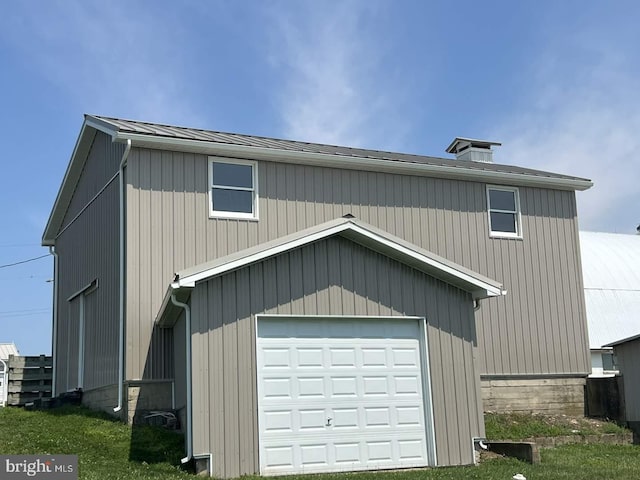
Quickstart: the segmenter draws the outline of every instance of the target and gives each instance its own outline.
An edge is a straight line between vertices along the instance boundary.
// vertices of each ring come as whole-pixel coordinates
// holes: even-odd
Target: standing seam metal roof
[[[223,144],[301,152],[306,153],[317,153],[359,158],[365,158],[424,164],[438,166],[456,167],[466,170],[472,170],[530,175],[539,177],[585,181],[589,181],[588,179],[515,166],[500,164],[463,161],[453,159],[348,147],[288,140],[191,128],[120,119],[110,117],[87,115],[87,118],[97,119],[110,125],[115,129],[120,132],[169,138],[193,140]]]
[[[640,235],[588,232],[580,232],[580,242],[590,344],[592,349],[597,349],[612,342],[639,334],[640,330]]]

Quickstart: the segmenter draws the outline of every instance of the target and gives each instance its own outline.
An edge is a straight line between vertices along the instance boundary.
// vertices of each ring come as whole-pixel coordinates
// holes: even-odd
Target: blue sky
[[[374,0],[352,1],[153,1],[33,0],[7,3],[0,18],[0,133],[3,145],[0,196],[4,229],[0,244],[0,266],[48,253],[38,245],[85,113],[252,134],[440,156],[454,136],[467,136],[503,142],[494,161],[592,178],[596,187],[578,194],[580,228],[633,234],[640,221],[640,160],[640,48],[640,3],[633,1],[448,1]],[[52,262],[49,258],[14,267],[1,268],[0,342],[15,341],[22,354],[50,353]]]

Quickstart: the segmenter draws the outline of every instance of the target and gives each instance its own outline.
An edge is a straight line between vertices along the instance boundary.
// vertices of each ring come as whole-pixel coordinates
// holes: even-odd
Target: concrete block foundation
[[[94,410],[103,411],[113,416],[117,416],[113,410],[118,404],[118,386],[114,384],[84,391],[82,393],[82,405]]]
[[[142,410],[171,410],[174,406],[173,383],[170,379],[166,381],[130,381],[126,383],[127,401],[127,422],[132,425],[136,413]]]
[[[481,387],[484,411],[503,413],[511,412],[574,415],[581,416],[585,414],[585,387],[586,379],[582,377],[562,378],[532,378],[510,379],[494,379],[484,376],[481,380]]]

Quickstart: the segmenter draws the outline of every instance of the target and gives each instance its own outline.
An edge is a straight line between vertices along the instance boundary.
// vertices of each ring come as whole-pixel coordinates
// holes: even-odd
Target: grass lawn
[[[178,467],[183,451],[183,439],[181,435],[155,428],[130,428],[102,414],[73,406],[49,411],[29,411],[13,408],[0,409],[0,454],[35,454],[39,453],[78,454],[81,479],[136,479],[173,480],[198,478],[183,471]],[[288,479],[339,480],[414,480],[447,479],[509,480],[516,473],[523,473],[530,480],[640,479],[640,446],[570,445],[542,451],[542,465],[532,466],[513,459],[498,458],[485,461],[478,467],[451,467],[408,471],[287,477]]]
[[[77,407],[66,407],[44,411],[29,411],[10,407],[0,409],[0,454],[34,454],[41,453],[78,455],[80,479],[148,479],[160,480],[196,478],[177,469],[183,450],[183,436],[157,428],[131,428],[100,413]]]
[[[607,434],[618,434],[627,432],[627,430],[614,423],[596,419],[580,417],[574,417],[563,415],[510,414],[485,413],[485,421],[486,437],[495,440],[515,440],[536,437]]]

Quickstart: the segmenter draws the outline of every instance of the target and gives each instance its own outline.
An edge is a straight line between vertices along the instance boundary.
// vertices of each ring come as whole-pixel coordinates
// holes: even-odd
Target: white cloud
[[[384,89],[382,61],[387,52],[384,46],[370,29],[375,20],[385,14],[369,2],[317,2],[313,3],[297,3],[298,11],[292,11],[290,2],[273,14],[275,29],[270,55],[275,69],[281,70],[284,83],[279,95],[279,104],[284,124],[284,135],[290,138],[333,144],[387,148],[405,134],[401,122],[394,122],[393,116],[400,110],[398,104],[403,101],[401,92]]]
[[[0,21],[0,37],[23,56],[28,67],[36,74],[55,86],[84,112],[101,114],[126,115],[153,121],[192,122],[197,117],[181,91],[184,85],[180,52],[172,40],[181,35],[180,25],[160,15],[165,9],[149,7],[146,11],[132,4],[117,2],[75,1],[53,1],[39,3],[7,10],[4,19]]]
[[[594,185],[589,191],[577,193],[580,229],[633,233],[640,220],[640,163],[637,156],[640,151],[640,109],[640,94],[637,81],[637,72],[633,71],[637,63],[630,58],[632,45],[627,53],[621,48],[608,48],[602,43],[592,46],[582,43],[585,55],[581,56],[582,63],[572,61],[566,54],[545,52],[544,59],[538,65],[538,73],[524,103],[527,113],[511,115],[493,137],[502,139],[504,145],[497,154],[497,161],[505,162],[593,179]]]

